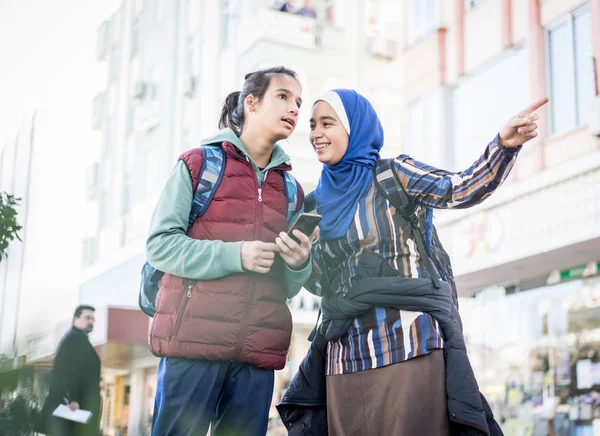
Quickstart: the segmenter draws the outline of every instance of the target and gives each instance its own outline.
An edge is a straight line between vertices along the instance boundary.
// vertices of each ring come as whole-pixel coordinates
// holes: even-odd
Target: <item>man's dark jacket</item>
[[[53,364],[52,379],[49,392],[40,415],[36,428],[37,432],[58,436],[66,427],[74,435],[97,436],[101,408],[100,389],[99,385],[101,365],[99,357],[83,331],[73,327],[62,339],[57,350]],[[68,421],[51,416],[53,412],[61,403],[65,403],[65,398],[70,402],[78,402],[81,409],[90,410],[93,414],[88,424],[72,424]]]
[[[488,403],[480,392],[467,355],[458,310],[453,301],[451,287],[443,281],[437,289],[430,279],[399,278],[380,257],[366,251],[360,257],[357,273],[359,278],[345,296],[338,294],[326,296],[322,298],[323,323],[314,338],[308,353],[277,408],[290,436],[301,435],[327,435],[325,365],[327,342],[336,340],[346,332],[352,320],[375,306],[392,307],[404,310],[426,312],[432,315],[440,324],[445,342],[445,361],[447,406],[451,435],[485,435],[498,436],[503,434],[493,415]]]

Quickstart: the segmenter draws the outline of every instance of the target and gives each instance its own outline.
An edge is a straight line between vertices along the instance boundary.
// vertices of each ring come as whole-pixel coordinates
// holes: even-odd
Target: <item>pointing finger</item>
[[[548,97],[541,99],[532,104],[517,115],[521,116],[525,116],[530,114],[534,112],[549,101]]]

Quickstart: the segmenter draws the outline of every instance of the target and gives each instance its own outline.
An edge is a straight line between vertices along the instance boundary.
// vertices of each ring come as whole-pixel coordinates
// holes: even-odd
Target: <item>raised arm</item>
[[[415,160],[407,156],[401,156],[394,160],[394,164],[399,181],[407,192],[415,201],[428,207],[445,209],[450,208],[465,208],[473,206],[481,202],[491,195],[495,190],[507,177],[514,164],[518,152],[524,143],[537,136],[537,125],[535,121],[540,117],[534,112],[549,100],[545,98],[531,105],[511,118],[501,130],[492,142],[488,144],[483,154],[467,169],[461,172],[452,172],[436,168]]]

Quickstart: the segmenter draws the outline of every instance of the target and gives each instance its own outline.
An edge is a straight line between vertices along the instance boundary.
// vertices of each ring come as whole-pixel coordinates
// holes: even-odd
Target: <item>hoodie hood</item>
[[[228,142],[234,145],[249,162],[258,170],[258,166],[248,154],[245,146],[243,143],[233,130],[229,128],[225,128],[216,133],[215,135],[202,141],[200,145],[218,144],[224,142]],[[282,146],[277,143],[273,150],[269,164],[265,169],[266,170],[277,167],[283,164],[291,165],[290,158],[288,154],[284,151]]]

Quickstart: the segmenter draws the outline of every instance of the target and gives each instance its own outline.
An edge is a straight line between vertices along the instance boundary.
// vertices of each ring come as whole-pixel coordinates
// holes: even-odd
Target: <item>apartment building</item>
[[[580,407],[600,385],[598,366],[600,347],[598,326],[600,282],[599,272],[600,250],[600,95],[600,1],[507,0],[454,1],[416,0],[404,2],[400,55],[396,60],[404,70],[402,91],[404,127],[402,149],[418,159],[451,171],[463,171],[478,157],[509,117],[546,95],[551,102],[540,111],[540,136],[523,148],[509,180],[486,203],[468,210],[436,212],[436,225],[450,255],[461,296],[473,297],[462,302],[466,334],[479,383],[510,432],[532,425],[543,434],[557,404],[563,428],[590,429],[597,412]]]

